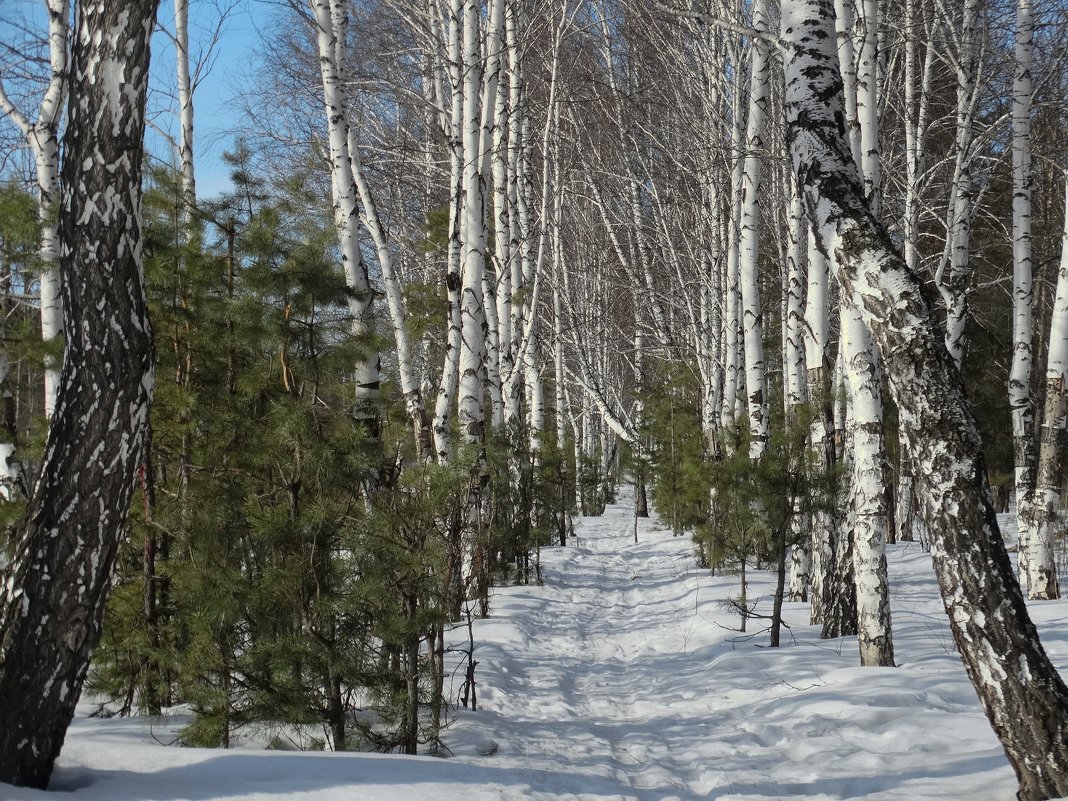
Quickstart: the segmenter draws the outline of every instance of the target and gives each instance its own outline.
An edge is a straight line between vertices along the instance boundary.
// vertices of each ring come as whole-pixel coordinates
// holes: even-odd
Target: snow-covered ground
[[[737,618],[722,608],[722,599],[737,592],[737,577],[712,577],[695,566],[688,538],[674,538],[654,521],[643,521],[634,545],[630,507],[621,505],[577,523],[576,539],[566,548],[543,551],[545,586],[499,588],[494,594],[491,619],[475,622],[479,711],[461,711],[446,736],[453,758],[190,749],[159,744],[171,738],[166,721],[76,718],[48,794],[0,785],[0,799],[95,801],[279,801],[466,801],[536,799],[659,801],[825,799],[999,801],[1014,797],[1015,780],[955,653],[928,559],[915,544],[891,545],[892,597],[897,669],[859,669],[855,639],[820,641],[803,604],[788,604],[784,648],[767,649],[760,621],[750,621],[751,639],[737,632]],[[1068,623],[1062,601],[1031,606],[1047,648],[1062,671],[1068,669]],[[758,612],[770,609],[771,576],[751,573],[751,596],[763,595]]]

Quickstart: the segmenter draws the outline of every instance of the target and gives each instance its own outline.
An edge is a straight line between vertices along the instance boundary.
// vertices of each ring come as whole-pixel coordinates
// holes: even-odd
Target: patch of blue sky
[[[229,169],[221,157],[248,126],[240,98],[253,77],[259,33],[257,18],[273,11],[265,0],[190,0],[189,17],[191,69],[197,71],[194,98],[194,151],[198,196],[206,200],[230,190]],[[158,30],[153,40],[146,147],[151,159],[173,165],[177,162],[176,144],[178,132],[173,0],[162,0],[158,16]],[[47,14],[44,0],[0,0],[0,44],[5,45],[4,59],[18,59],[20,50],[27,56],[46,57]],[[25,82],[20,86],[8,86],[9,92],[30,119],[36,118],[39,95]],[[11,121],[0,118],[0,143],[5,147],[16,147],[20,140]],[[22,175],[33,161],[22,158],[4,161],[5,168]],[[0,70],[0,77],[13,84],[12,70]]]

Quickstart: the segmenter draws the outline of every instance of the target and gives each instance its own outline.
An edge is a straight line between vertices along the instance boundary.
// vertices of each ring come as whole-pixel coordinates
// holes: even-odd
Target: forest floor
[[[75,719],[48,794],[0,785],[0,800],[25,801],[62,798],[74,801],[494,801],[566,799],[573,801],[781,801],[785,799],[828,799],[998,801],[1014,797],[1015,781],[954,650],[928,557],[913,543],[889,546],[897,668],[859,668],[855,639],[820,640],[804,604],[787,604],[784,648],[767,648],[766,620],[750,620],[746,635],[723,600],[738,593],[738,576],[713,576],[695,566],[690,539],[674,536],[655,520],[642,521],[634,544],[632,508],[626,503],[609,507],[604,517],[576,519],[576,536],[566,547],[543,550],[544,585],[497,588],[488,620],[475,620],[478,711],[460,709],[445,736],[453,758],[267,751],[253,736],[231,751],[166,747],[181,719]],[[1050,656],[1068,673],[1068,614],[1063,601],[1031,606]],[[771,575],[751,572],[750,596],[760,614],[770,612]]]

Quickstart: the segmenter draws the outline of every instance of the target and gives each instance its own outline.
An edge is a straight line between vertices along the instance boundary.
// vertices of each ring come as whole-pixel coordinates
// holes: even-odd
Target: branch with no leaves
[[[705,25],[739,35],[762,40],[780,52],[785,51],[785,46],[781,39],[771,32],[759,30],[751,26],[740,25],[721,18],[717,16],[690,9],[679,8],[659,0],[656,1],[655,8],[660,11],[679,18],[692,20]]]

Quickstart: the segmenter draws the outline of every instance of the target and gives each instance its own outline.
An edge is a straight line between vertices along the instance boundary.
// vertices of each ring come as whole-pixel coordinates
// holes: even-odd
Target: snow
[[[673,538],[656,520],[641,521],[638,544],[633,543],[631,507],[617,504],[601,518],[580,519],[571,545],[543,551],[545,585],[497,588],[492,599],[492,619],[475,621],[479,711],[458,710],[446,736],[453,758],[267,751],[248,739],[231,751],[166,747],[182,719],[97,719],[84,716],[93,706],[83,703],[69,733],[51,785],[59,795],[0,785],[2,801],[41,801],[58,797],[72,801],[353,801],[498,801],[513,799],[588,801],[780,801],[784,799],[902,801],[949,799],[992,801],[1014,797],[1016,782],[956,654],[927,555],[913,542],[888,547],[897,668],[859,668],[855,638],[821,641],[804,605],[787,603],[783,649],[767,649],[762,620],[749,620],[750,637],[737,632],[737,617],[723,609],[722,599],[738,593],[737,576],[712,576],[695,566],[688,537]],[[1049,654],[1063,671],[1068,663],[1068,628],[1063,601],[1031,605]],[[750,597],[760,597],[757,613],[770,612],[771,575],[752,571]]]

